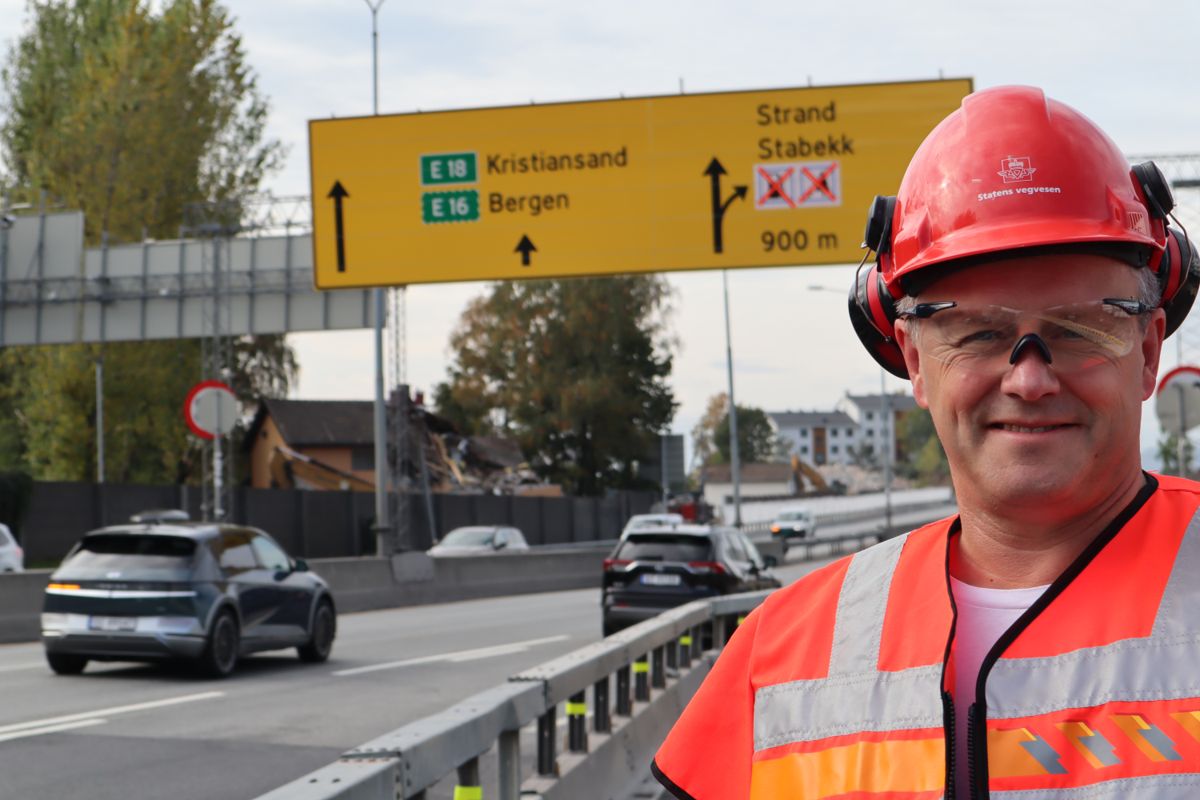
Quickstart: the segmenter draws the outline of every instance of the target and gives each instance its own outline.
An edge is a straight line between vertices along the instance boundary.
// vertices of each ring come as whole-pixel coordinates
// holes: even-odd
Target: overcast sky
[[[1095,119],[1129,154],[1200,153],[1200,90],[1195,32],[1200,28],[1200,2],[1177,0],[1138,5],[1125,2],[1005,2],[949,0],[836,3],[615,0],[585,3],[568,0],[459,0],[449,3],[385,0],[379,11],[379,105],[382,113],[673,93],[696,92],[955,77],[973,77],[977,89],[1011,82],[1037,85]],[[830,408],[843,393],[878,391],[881,373],[857,343],[846,319],[844,295],[853,267],[736,270],[729,273],[737,401],[772,410]],[[227,2],[272,110],[269,131],[291,148],[286,169],[268,184],[279,195],[308,194],[307,119],[368,114],[371,110],[371,15],[365,0],[234,0]],[[688,432],[710,397],[726,388],[720,272],[672,273],[675,294],[673,325],[681,345],[672,382],[681,403],[674,431]],[[369,398],[372,394],[372,351],[369,331],[294,335],[302,370],[296,395],[305,398]],[[484,292],[482,283],[415,287],[408,290],[409,379],[414,387],[428,390],[445,376],[448,336],[467,300]],[[0,0],[0,38],[6,49],[21,28],[23,1]],[[811,284],[835,289],[837,293],[808,290]],[[906,385],[888,377],[889,389]]]

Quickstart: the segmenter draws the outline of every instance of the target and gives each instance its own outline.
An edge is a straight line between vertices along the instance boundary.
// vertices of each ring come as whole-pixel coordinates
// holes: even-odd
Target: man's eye
[[[994,342],[1001,338],[1002,334],[998,329],[978,329],[964,333],[959,338],[959,346],[967,346],[973,344],[986,344]]]

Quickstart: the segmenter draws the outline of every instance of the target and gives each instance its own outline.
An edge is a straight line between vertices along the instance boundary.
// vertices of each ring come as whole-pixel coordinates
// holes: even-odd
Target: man
[[[1154,390],[1163,339],[1181,323],[1195,297],[1200,268],[1186,235],[1167,226],[1171,189],[1153,163],[1130,167],[1114,144],[1086,117],[1032,88],[1004,87],[974,93],[930,134],[909,165],[896,198],[876,198],[866,237],[879,260],[857,277],[850,304],[855,330],[874,357],[893,373],[911,378],[916,402],[930,411],[949,463],[960,513],[820,569],[768,598],[740,627],[655,758],[654,772],[676,797],[700,800],[850,798],[1200,798],[1200,484],[1142,472],[1139,457],[1140,405]]]

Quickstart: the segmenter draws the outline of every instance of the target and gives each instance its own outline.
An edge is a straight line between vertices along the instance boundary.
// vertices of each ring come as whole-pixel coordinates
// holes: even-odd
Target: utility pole
[[[375,523],[377,556],[390,556],[395,549],[395,543],[391,540],[388,516],[388,474],[385,401],[384,392],[384,341],[383,326],[386,315],[385,302],[385,290],[377,287],[372,290],[374,313],[374,384],[375,392],[373,412],[374,422],[375,512]],[[373,114],[378,116],[378,39],[377,14],[384,0],[365,0],[372,15],[372,65],[373,87]]]
[[[738,529],[742,528],[740,493],[740,469],[737,424],[737,411],[734,392],[733,365],[731,343],[731,329],[727,270],[722,270],[727,356],[727,375],[729,404],[731,471],[731,477],[733,484],[734,514],[734,524]]]

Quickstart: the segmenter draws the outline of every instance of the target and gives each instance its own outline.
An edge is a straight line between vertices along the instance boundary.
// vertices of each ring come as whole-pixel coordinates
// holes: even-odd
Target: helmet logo
[[[1005,183],[1024,182],[1031,181],[1036,170],[1031,164],[1031,159],[1027,157],[1008,156],[1002,160],[1000,169],[997,174],[1002,177]]]

